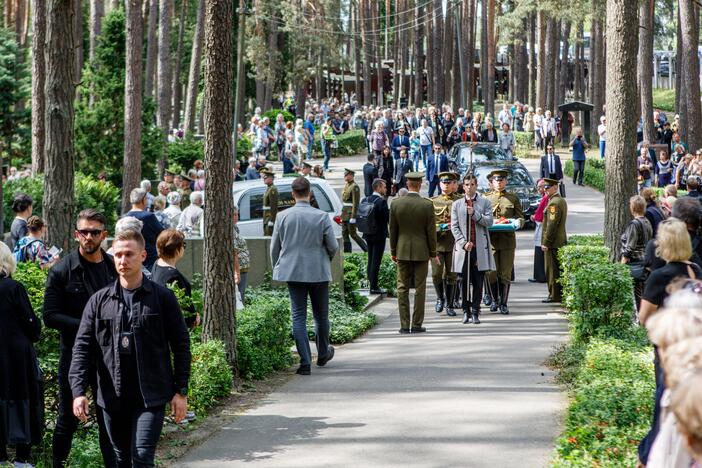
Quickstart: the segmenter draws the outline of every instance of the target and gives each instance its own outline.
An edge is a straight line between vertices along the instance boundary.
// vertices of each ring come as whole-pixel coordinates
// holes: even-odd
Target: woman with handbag
[[[628,264],[631,269],[631,273],[634,280],[634,292],[637,310],[639,310],[640,306],[644,283],[648,272],[645,267],[644,262],[646,244],[651,238],[653,234],[651,224],[645,216],[646,208],[646,202],[644,198],[638,194],[630,198],[629,207],[633,218],[625,229],[620,239],[621,243],[621,263]]]

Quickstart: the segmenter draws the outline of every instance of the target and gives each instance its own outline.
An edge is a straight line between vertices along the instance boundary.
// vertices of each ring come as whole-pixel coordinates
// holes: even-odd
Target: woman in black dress
[[[15,461],[19,464],[29,463],[31,446],[41,442],[44,423],[44,412],[42,378],[34,348],[32,343],[40,339],[41,323],[34,313],[24,286],[10,277],[16,268],[14,257],[6,245],[0,241],[0,464],[8,460],[7,445],[13,445],[16,449]]]
[[[186,296],[192,297],[191,284],[176,267],[177,262],[183,257],[186,245],[184,234],[180,231],[173,229],[165,229],[158,237],[156,243],[158,258],[152,270],[152,281],[162,286],[167,287],[174,284],[184,291]],[[182,311],[186,322],[189,328],[193,328],[200,323],[200,318],[196,311],[192,304]]]

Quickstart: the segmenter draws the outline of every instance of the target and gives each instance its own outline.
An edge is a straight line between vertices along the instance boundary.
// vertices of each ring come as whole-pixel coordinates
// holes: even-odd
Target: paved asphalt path
[[[387,318],[368,334],[352,343],[337,348],[335,359],[324,368],[313,367],[311,377],[297,376],[245,414],[226,423],[213,437],[184,456],[177,467],[230,467],[247,466],[280,467],[546,467],[560,428],[566,397],[552,381],[552,372],[542,365],[554,345],[566,339],[567,325],[558,308],[540,303],[547,294],[545,285],[528,283],[533,263],[533,230],[518,233],[516,279],[511,292],[509,317],[484,311],[481,325],[462,325],[460,319],[433,312],[434,293],[429,280],[426,309],[427,334],[400,336],[396,300],[386,298],[373,311]],[[601,232],[603,221],[603,196],[591,189],[573,186],[568,181],[569,233]],[[364,158],[348,158],[335,163],[328,178],[337,189],[343,185],[342,166],[360,168]],[[524,161],[533,174],[538,166],[535,160]]]

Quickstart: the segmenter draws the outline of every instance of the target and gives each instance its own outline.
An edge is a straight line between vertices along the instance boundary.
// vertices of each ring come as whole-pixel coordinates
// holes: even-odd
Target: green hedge
[[[588,158],[586,161],[583,180],[584,184],[594,188],[601,192],[605,192],[605,171],[604,160],[592,158]],[[572,178],[574,169],[572,160],[565,160],[564,174]]]
[[[563,287],[563,304],[567,310],[573,310],[572,304],[575,299],[575,292],[572,287],[572,282],[571,277],[577,272],[588,269],[590,265],[606,263],[609,255],[609,249],[601,245],[580,245],[577,237],[573,242],[573,235],[569,240],[569,244],[559,250],[559,259],[561,267],[561,276],[560,281]]]
[[[514,131],[513,133],[515,137],[516,142],[516,146],[520,148],[524,148],[530,150],[534,148],[535,142],[535,136],[534,132],[524,132]]]
[[[389,254],[384,254],[381,263],[378,280],[378,286],[387,291],[388,296],[395,296],[397,283],[397,269],[395,264],[393,263]],[[367,253],[351,253],[344,256],[345,271],[346,269],[346,264],[352,264],[356,266],[360,277],[362,286],[368,287],[367,268]]]
[[[285,122],[295,122],[295,115],[286,110],[282,109],[274,109],[269,110],[262,113],[262,117],[268,117],[270,121],[272,127],[276,124],[278,114],[282,114]]]
[[[218,399],[230,395],[233,383],[233,375],[227,361],[224,345],[221,341],[214,340],[205,343],[193,342],[191,347],[192,359],[188,396],[188,405],[190,410],[194,411],[200,416],[204,416],[207,410],[215,404]]]
[[[377,323],[377,318],[373,313],[355,310],[343,301],[338,299],[330,298],[329,307],[330,335],[330,342],[333,344],[342,344],[350,342],[359,336],[363,334]],[[308,312],[307,321],[308,333],[311,340],[315,339],[315,334],[313,318],[311,308]]]
[[[94,208],[101,212],[107,217],[109,230],[113,227],[117,220],[120,206],[120,189],[109,182],[102,182],[91,176],[87,176],[76,172],[75,179],[74,192],[75,214],[86,208]],[[44,183],[44,175],[39,175],[34,177],[24,178],[7,182],[4,186],[3,194],[4,224],[5,233],[9,231],[13,218],[11,208],[14,197],[19,193],[25,193],[32,196],[34,213],[41,214],[43,209]]]
[[[332,151],[332,156],[343,156],[365,154],[366,150],[366,141],[363,130],[360,129],[356,130],[351,130],[343,134],[337,136],[338,147]],[[316,132],[313,150],[321,154],[322,152],[320,139],[321,135],[321,132]]]

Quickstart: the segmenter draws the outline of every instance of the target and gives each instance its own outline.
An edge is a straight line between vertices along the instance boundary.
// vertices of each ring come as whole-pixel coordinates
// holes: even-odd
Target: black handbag
[[[630,271],[632,278],[637,281],[644,282],[646,281],[650,273],[650,272],[646,267],[644,261],[638,261],[629,263]]]

